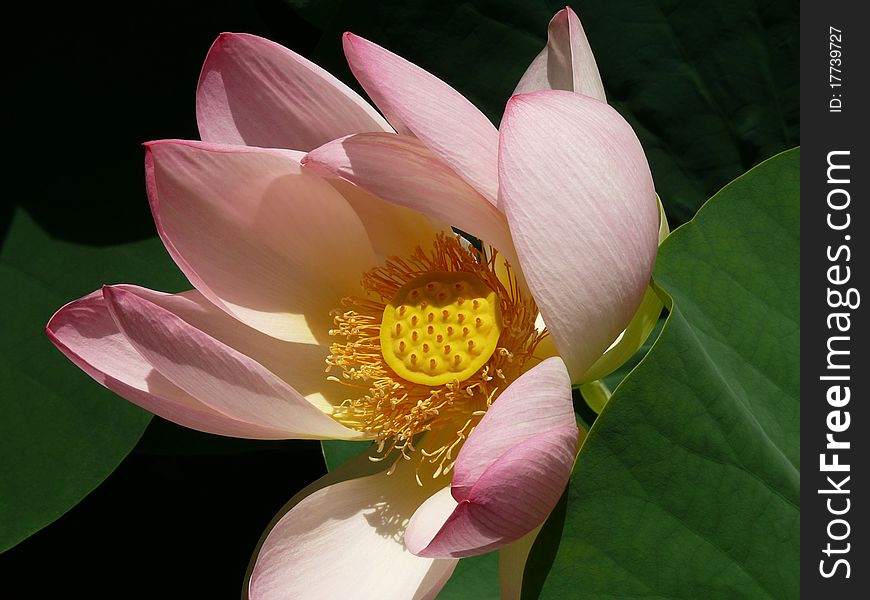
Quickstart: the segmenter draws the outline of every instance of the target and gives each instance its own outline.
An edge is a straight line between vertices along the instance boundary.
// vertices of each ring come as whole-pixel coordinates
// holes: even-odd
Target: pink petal
[[[654,329],[664,306],[652,284],[650,284],[637,310],[624,330],[617,339],[607,350],[587,371],[577,383],[584,383],[591,382],[604,377],[617,369],[632,357],[640,349]],[[659,210],[659,246],[666,239],[670,232],[663,205],[657,195]]]
[[[56,312],[46,327],[47,336],[69,359],[99,383],[140,407],[181,425],[205,432],[236,437],[268,439],[281,439],[288,436],[278,428],[228,416],[201,402],[172,383],[145,361],[120,331],[109,313],[101,291],[98,291],[66,305]]]
[[[272,600],[292,598],[344,598],[381,600],[434,599],[455,568],[456,560],[436,560],[414,556],[402,544],[402,533],[405,522],[432,490],[432,482],[424,488],[416,485],[412,469],[400,469],[391,475],[384,473],[344,480],[316,489],[281,517],[264,541],[251,574],[248,591],[250,600]]]
[[[392,131],[388,124],[365,100],[326,71],[283,46],[253,35],[225,33],[219,36],[210,49],[201,73],[197,91],[197,119],[201,136],[204,141],[230,144],[308,150],[336,138],[353,133],[368,131]]]
[[[438,558],[471,556],[504,546],[522,537],[540,525],[556,504],[568,480],[576,454],[578,435],[572,404],[570,380],[564,363],[559,358],[550,358],[523,374],[498,397],[460,451],[449,495],[443,492],[429,499],[412,517],[405,535],[405,541],[410,551],[418,555]]]
[[[498,397],[464,445],[457,460],[451,485],[454,497],[459,501],[467,499],[469,493],[488,469],[503,455],[519,444],[551,430],[562,428],[574,428],[574,438],[577,434],[571,391],[571,385],[564,363],[558,358],[549,358],[528,371],[515,381]]]
[[[339,191],[355,211],[366,229],[374,251],[382,257],[411,255],[419,245],[435,238],[437,232],[450,231],[450,226],[420,212],[384,200],[374,195],[346,180],[337,178],[328,173],[328,182]]]
[[[578,17],[570,7],[558,11],[549,24],[547,45],[529,66],[516,88],[514,94],[528,93],[543,90],[558,90],[575,91],[602,101],[606,101],[604,89],[595,60],[584,31]]]
[[[328,143],[308,153],[301,161],[305,168],[321,174],[340,177],[385,200],[420,212],[472,234],[501,250],[512,247],[506,219],[498,210],[448,168],[421,142],[411,137],[381,133],[368,133],[354,135]]]
[[[497,201],[498,180],[497,173],[498,132],[486,116],[461,94],[430,73],[375,44],[347,32],[344,36],[344,49],[350,67],[358,81],[400,134],[415,135],[444,162],[493,204]]]
[[[332,324],[330,311],[338,306],[342,297],[359,293],[361,274],[378,264],[366,232],[355,211],[333,187],[319,178],[303,172],[297,161],[301,155],[290,151],[215,145],[197,142],[163,141],[148,144],[146,156],[146,182],[152,210],[161,239],[185,275],[210,301],[251,326],[277,338],[305,343],[329,341],[327,333]]]
[[[316,407],[297,391],[254,360],[201,331],[177,315],[137,294],[136,290],[117,287],[104,287],[103,294],[108,310],[119,329],[136,351],[166,379],[212,409],[234,419],[282,431],[285,437],[322,439],[327,438],[354,439],[363,435],[341,425]]]
[[[573,381],[577,381],[625,328],[643,298],[655,259],[659,226],[658,209],[652,179],[642,148],[630,126],[607,104],[573,92],[546,91],[514,96],[508,104],[501,131],[500,164],[502,203],[506,212],[522,269],[558,350],[567,365]]]
[[[172,313],[193,327],[244,355],[251,358],[291,386],[313,404],[328,414],[348,397],[348,387],[326,380],[324,359],[331,352],[328,345],[294,343],[280,340],[253,329],[216,307],[197,291],[193,290],[179,294],[168,294],[130,285],[122,285],[117,287]]]

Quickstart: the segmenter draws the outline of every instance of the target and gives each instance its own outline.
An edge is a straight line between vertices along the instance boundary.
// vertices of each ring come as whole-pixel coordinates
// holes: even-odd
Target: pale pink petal
[[[554,429],[574,427],[574,437],[577,435],[571,392],[571,385],[564,363],[558,358],[550,358],[529,370],[516,380],[498,397],[464,445],[457,460],[451,485],[454,497],[460,501],[465,500],[473,487],[496,460],[518,444]]]
[[[361,275],[378,263],[361,220],[340,193],[322,179],[303,172],[298,162],[302,154],[285,150],[263,149],[179,141],[164,141],[148,144],[146,156],[146,179],[149,198],[159,234],[173,258],[194,286],[215,304],[251,326],[277,338],[300,342],[328,342],[328,331],[332,324],[329,312],[338,306],[342,297],[359,293]]]
[[[249,600],[272,600],[296,598],[328,599],[349,598],[364,600],[433,600],[452,573],[457,561],[422,558],[409,553],[402,541],[404,525],[423,500],[433,491],[431,481],[424,487],[416,485],[412,467],[398,470],[390,475],[383,473],[346,480],[318,489],[303,499],[280,519],[265,539],[256,560],[248,586]]]
[[[606,101],[605,93],[594,57],[579,19],[570,6],[558,11],[549,24],[547,45],[529,66],[516,88],[514,94],[528,93],[543,90],[562,90],[578,92],[602,101]]]
[[[204,141],[241,145],[308,150],[336,138],[353,133],[368,131],[393,131],[386,121],[361,97],[323,69],[277,43],[249,34],[224,33],[219,36],[210,49],[201,72],[197,92],[196,108],[200,135]]]
[[[326,378],[324,359],[331,353],[328,345],[294,343],[271,337],[248,326],[216,307],[197,291],[193,290],[179,294],[168,294],[130,285],[114,286],[131,293],[174,314],[193,327],[244,355],[251,358],[287,383],[313,404],[328,414],[348,397],[348,388]]]
[[[522,586],[526,563],[535,541],[546,521],[524,536],[499,550],[499,568],[500,596],[501,600],[520,600],[522,593]],[[587,433],[582,427],[578,427],[578,453],[586,437]],[[556,511],[561,510],[557,503]]]
[[[169,381],[214,410],[239,420],[285,432],[284,437],[321,439],[326,438],[355,439],[363,435],[339,424],[281,379],[254,360],[201,331],[170,311],[151,302],[128,289],[117,287],[104,287],[103,293],[109,312],[120,330],[139,354]]]
[[[397,256],[409,256],[421,244],[425,245],[436,236],[438,232],[450,232],[450,227],[445,223],[429,217],[423,213],[381,199],[349,181],[328,174],[328,182],[341,193],[356,212],[367,231],[374,251],[382,257]]]
[[[651,283],[645,293],[640,305],[629,323],[617,339],[607,350],[587,371],[577,383],[584,383],[591,382],[604,377],[617,369],[633,356],[643,345],[653,330],[661,314],[664,305]],[[660,216],[659,237],[659,245],[666,239],[670,232],[663,205],[657,195]]]
[[[120,331],[109,313],[101,291],[98,291],[66,305],[56,312],[46,327],[47,336],[71,361],[102,385],[142,408],[183,426],[210,433],[236,437],[267,439],[282,439],[287,437],[286,433],[278,428],[224,414],[201,402],[165,378],[140,355]]]
[[[460,505],[452,494],[451,488],[447,486],[426,500],[414,513],[405,532],[404,541],[409,550],[418,555],[425,551],[442,530],[451,524],[451,520],[455,521],[457,513],[465,510],[464,504]],[[476,546],[478,540],[472,540],[471,545]]]
[[[449,495],[443,492],[429,499],[412,517],[404,538],[408,547],[416,555],[442,558],[470,556],[505,546],[525,535],[542,523],[558,501],[569,478],[576,453],[578,432],[573,411],[570,382],[565,365],[559,358],[551,358],[523,374],[498,397],[459,453]]]
[[[305,155],[301,164],[315,173],[340,177],[389,202],[409,208],[456,227],[481,239],[502,251],[512,248],[507,222],[503,214],[448,168],[422,142],[407,136],[379,133],[368,133],[354,135],[328,143]]]
[[[501,196],[522,268],[543,317],[574,382],[578,380],[624,329],[643,299],[655,258],[659,228],[658,208],[650,171],[642,148],[630,126],[607,104],[579,94],[561,91],[547,91],[515,96],[509,101],[501,131],[500,160]]]
[[[344,50],[351,69],[357,80],[399,133],[416,136],[444,162],[492,203],[496,204],[498,187],[497,162],[498,132],[491,122],[467,99],[443,81],[417,66],[373,43],[347,32],[344,37]]]

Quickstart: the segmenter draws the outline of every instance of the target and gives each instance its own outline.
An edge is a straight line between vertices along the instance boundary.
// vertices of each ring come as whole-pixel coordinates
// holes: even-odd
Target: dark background
[[[132,4],[37,4],[13,19],[17,27],[6,54],[7,138],[16,159],[6,165],[7,186],[0,212],[0,236],[6,236],[16,210],[22,210],[53,238],[99,248],[155,236],[144,192],[141,142],[163,138],[196,138],[194,95],[199,68],[210,44],[221,31],[249,32],[269,37],[309,57],[352,85],[341,55],[339,34],[348,28],[388,47],[443,77],[472,99],[496,122],[513,86],[545,40],[547,20],[563,5],[545,1],[461,2],[457,1],[379,2],[270,0],[190,2],[154,1]],[[326,471],[317,442],[256,442],[223,439],[185,430],[155,417],[137,446],[109,478],[68,513],[0,557],[0,598],[106,597],[237,597],[251,552],[268,521],[294,493]],[[720,187],[758,162],[798,143],[797,2],[610,0],[574,2],[597,56],[610,101],[629,119],[643,142],[672,225],[686,221]],[[132,267],[127,281],[138,281]]]
[[[18,204],[51,236],[100,247],[155,236],[144,190],[142,141],[163,138],[197,138],[193,98],[199,69],[210,45],[220,31],[244,31],[270,37],[303,53],[312,49],[317,32],[279,1],[249,2],[214,1],[190,3],[159,0],[136,4],[94,5],[75,3],[42,6],[34,36],[21,41],[11,65],[16,71],[16,99],[21,105],[11,126],[24,130],[14,143],[23,146],[25,160],[13,177],[23,179],[25,184],[3,202],[3,234]],[[238,597],[250,555],[267,523],[292,495],[326,471],[318,442],[260,442],[226,439],[190,431],[155,416],[139,444],[107,480],[68,513],[0,557],[0,598],[112,597],[197,598]]]

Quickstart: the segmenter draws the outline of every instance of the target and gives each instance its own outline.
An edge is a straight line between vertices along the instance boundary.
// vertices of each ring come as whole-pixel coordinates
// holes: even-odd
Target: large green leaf
[[[457,565],[454,573],[439,593],[438,600],[499,600],[499,553],[495,551],[480,555],[461,559]]]
[[[610,102],[632,123],[645,147],[659,191],[673,226],[692,218],[699,205],[730,180],[771,155],[797,144],[799,127],[797,26],[799,5],[791,0],[741,0],[714,2],[707,0],[577,0],[571,4],[580,17],[595,54]],[[347,29],[378,42],[441,77],[471,99],[497,124],[500,120],[504,105],[527,65],[545,44],[548,20],[566,3],[541,0],[386,0],[377,3],[333,0],[284,0],[323,33],[310,58],[355,86],[342,54],[340,34]],[[299,44],[288,32],[284,43]],[[281,37],[280,24],[274,24],[277,37]]]
[[[564,521],[556,514],[540,537],[527,564],[524,597],[573,598],[580,590],[584,598],[796,598],[799,594],[799,150],[773,157],[726,187],[703,207],[695,219],[672,234],[661,249],[653,278],[672,299],[669,321],[642,363],[621,383],[591,429],[581,451],[569,487]]]
[[[120,281],[133,270],[142,284],[169,290],[185,287],[182,275],[174,268],[159,240],[153,239],[116,246],[97,247],[53,239],[40,228],[27,212],[18,211],[14,216],[0,255],[0,285],[4,291],[4,306],[0,314],[0,390],[0,551],[7,549],[63,514],[107,477],[136,443],[152,416],[100,387],[56,350],[44,334],[44,327],[53,312],[65,303],[92,291],[103,283]]]
[[[369,449],[370,444],[366,442],[359,442],[340,440],[323,440],[321,444],[322,451],[327,469],[331,472],[352,458]]]

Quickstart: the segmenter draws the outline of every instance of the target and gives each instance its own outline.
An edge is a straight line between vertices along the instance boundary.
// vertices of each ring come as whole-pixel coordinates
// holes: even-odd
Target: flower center
[[[526,369],[546,331],[536,329],[535,322],[538,312],[533,299],[524,296],[512,272],[491,247],[488,255],[463,244],[458,237],[438,234],[430,250],[419,247],[408,257],[390,257],[383,265],[363,274],[364,297],[344,297],[341,308],[333,311],[334,323],[327,371],[338,370],[327,378],[349,389],[348,397],[331,415],[347,426],[373,435],[382,459],[397,451],[392,471],[401,459],[409,459],[419,443],[417,477],[436,477],[451,470],[460,448],[500,392]]]
[[[452,381],[465,381],[486,364],[496,350],[502,327],[500,306],[497,294],[472,273],[462,272],[434,272],[415,278],[401,288],[386,306],[383,313],[380,334],[381,348],[384,360],[403,379],[415,383],[432,386],[442,385]]]

